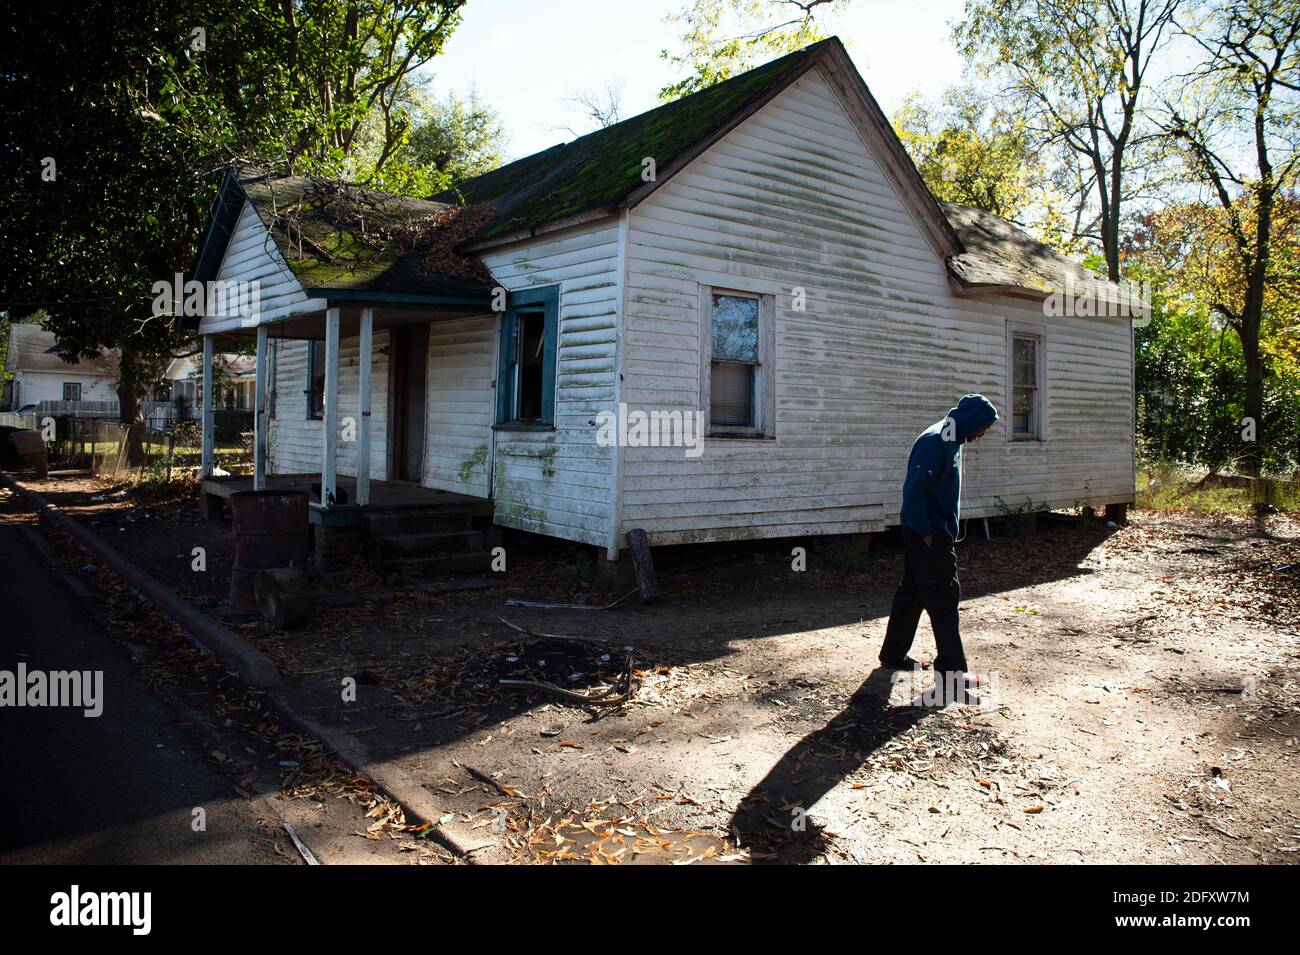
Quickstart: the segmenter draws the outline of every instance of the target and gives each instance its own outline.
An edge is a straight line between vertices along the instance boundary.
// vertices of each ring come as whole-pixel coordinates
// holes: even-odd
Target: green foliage
[[[1014,116],[992,106],[987,95],[973,86],[949,88],[937,103],[926,101],[917,94],[910,95],[892,119],[893,126],[932,193],[941,200],[977,207],[1011,221],[1022,222],[1035,197],[1040,171],[1023,116]]]
[[[675,67],[687,71],[686,77],[659,90],[660,100],[669,101],[705,89],[770,59],[799,50],[827,37],[816,18],[820,11],[832,12],[843,9],[852,0],[818,0],[796,4],[775,4],[761,0],[690,0],[687,6],[665,18],[665,22],[679,28],[681,52],[661,51],[660,57]]]
[[[251,0],[199,0],[184,4],[92,0],[72,12],[59,3],[10,4],[4,12],[4,33],[21,41],[9,45],[0,87],[6,107],[6,149],[0,162],[0,305],[18,317],[45,306],[51,313],[47,323],[67,349],[84,357],[104,348],[122,349],[122,414],[130,419],[140,394],[157,382],[168,359],[191,335],[176,322],[152,314],[152,283],[190,268],[202,220],[222,166],[255,158],[293,171],[377,178],[406,140],[399,98],[406,76],[439,52],[459,22],[463,0],[408,2],[401,0],[319,0],[309,4]],[[363,152],[358,137],[368,121],[378,126],[377,146]]]

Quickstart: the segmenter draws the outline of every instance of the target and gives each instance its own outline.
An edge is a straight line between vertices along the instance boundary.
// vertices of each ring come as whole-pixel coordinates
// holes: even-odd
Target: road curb
[[[469,863],[479,862],[474,853],[495,847],[496,842],[480,838],[473,830],[452,820],[441,822],[445,814],[419,782],[395,764],[373,763],[363,744],[353,736],[333,731],[295,709],[284,697],[273,692],[283,681],[269,657],[192,606],[147,572],[131,562],[98,535],[32,489],[26,488],[6,472],[0,472],[0,484],[23,496],[58,527],[178,625],[199,648],[215,656],[245,684],[266,693],[269,702],[286,721],[305,734],[319,739],[351,770],[365,775],[402,807],[409,822],[431,826],[431,838]]]
[[[128,560],[97,534],[60,510],[39,493],[23,486],[7,474],[0,474],[0,482],[21,494],[49,518],[61,530],[69,534],[77,543],[182,628],[194,643],[215,657],[236,674],[242,682],[257,689],[268,689],[281,683],[280,674],[269,657],[186,602],[147,572]]]

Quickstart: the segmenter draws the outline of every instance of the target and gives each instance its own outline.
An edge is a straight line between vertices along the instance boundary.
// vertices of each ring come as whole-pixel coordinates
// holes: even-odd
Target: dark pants
[[[907,656],[913,642],[922,610],[929,613],[937,647],[934,669],[938,672],[966,671],[967,666],[959,630],[958,608],[960,595],[955,549],[945,534],[935,534],[932,545],[927,546],[921,536],[903,527],[904,572],[902,581],[894,597],[884,643],[880,653],[881,662],[898,662]]]

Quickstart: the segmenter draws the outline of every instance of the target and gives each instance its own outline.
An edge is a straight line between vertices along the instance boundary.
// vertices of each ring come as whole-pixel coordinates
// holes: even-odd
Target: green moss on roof
[[[287,265],[305,288],[459,297],[488,294],[490,287],[484,276],[473,276],[477,263],[466,258],[464,268],[452,272],[430,267],[428,252],[391,238],[391,233],[440,216],[450,208],[447,203],[404,197],[296,176],[277,175],[244,170],[239,177],[241,187],[267,227]]]
[[[598,210],[613,209],[642,185],[643,159],[652,157],[660,177],[678,160],[688,157],[744,116],[748,108],[760,102],[810,66],[825,40],[706,89],[601,130],[519,160],[465,182],[433,198],[449,202],[490,203],[497,213],[477,234],[476,239],[490,239]]]

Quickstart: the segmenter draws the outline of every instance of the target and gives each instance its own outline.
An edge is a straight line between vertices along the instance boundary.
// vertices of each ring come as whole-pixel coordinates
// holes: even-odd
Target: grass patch
[[[1278,478],[1250,486],[1240,486],[1241,477],[1231,475],[1222,476],[1223,483],[1211,481],[1201,488],[1196,485],[1205,475],[1179,465],[1160,465],[1138,471],[1136,507],[1167,512],[1186,512],[1208,515],[1244,515],[1253,513],[1257,504],[1268,504],[1283,512],[1300,513],[1300,481]]]

